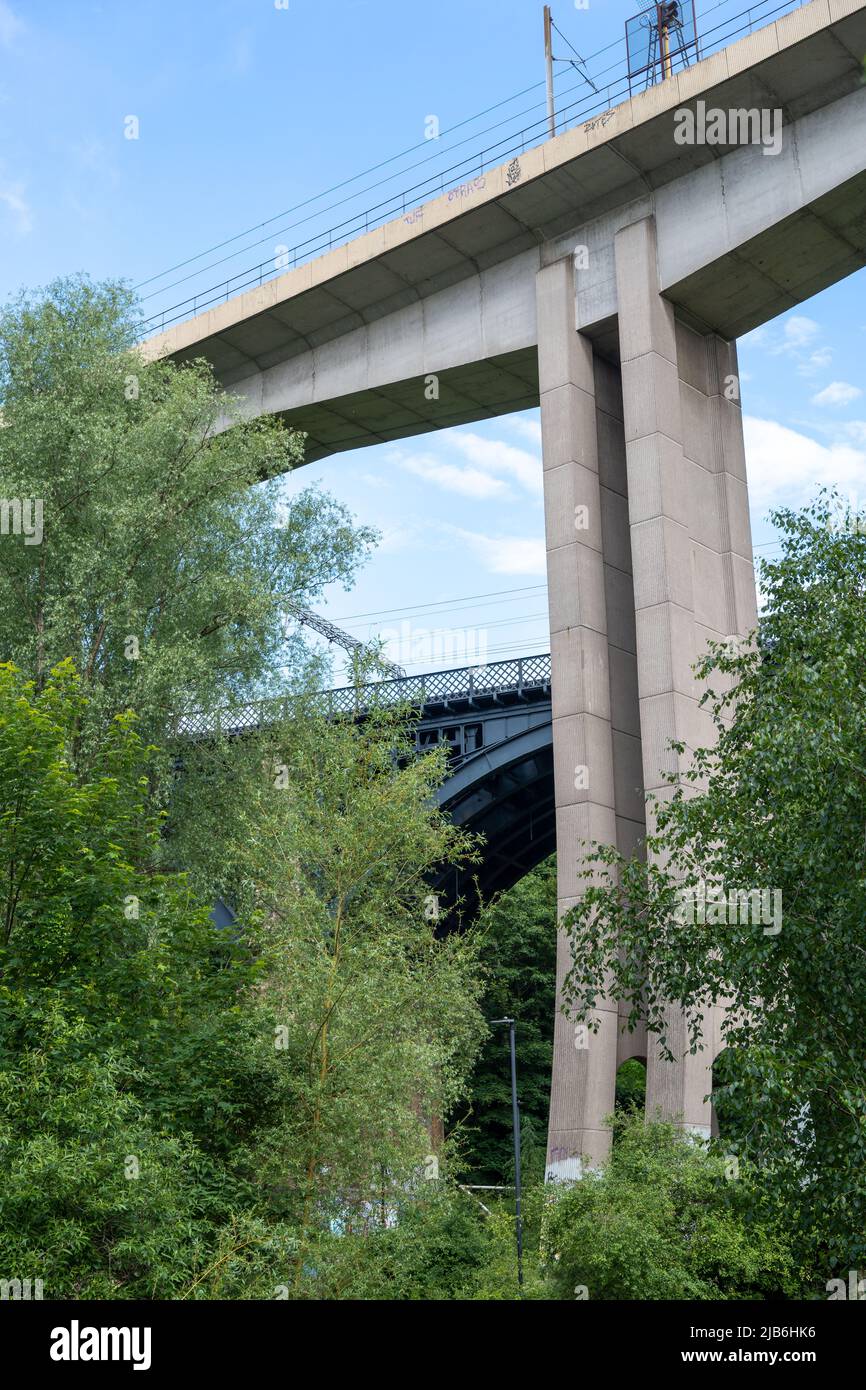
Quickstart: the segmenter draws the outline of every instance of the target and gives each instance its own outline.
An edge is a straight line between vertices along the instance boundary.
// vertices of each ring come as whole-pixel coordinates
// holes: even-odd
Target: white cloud
[[[25,27],[23,23],[4,0],[0,0],[0,47],[10,47],[18,36],[23,32]]]
[[[538,445],[536,452],[520,448],[501,439],[490,439],[475,432],[456,429],[443,431],[436,439],[436,451],[413,454],[398,448],[391,455],[401,468],[446,490],[477,499],[514,499],[513,484],[521,492],[540,499],[542,492],[542,464],[540,454],[540,428],[531,421],[520,421],[518,431]]]
[[[794,314],[776,323],[765,325],[745,336],[743,342],[745,346],[759,349],[769,356],[785,356],[796,362],[799,374],[808,377],[829,366],[832,359],[832,351],[826,344],[816,342],[822,332],[820,324],[806,315]]]
[[[527,492],[540,495],[542,491],[542,465],[540,455],[516,447],[499,440],[489,439],[475,433],[454,431],[449,433],[447,442],[461,453],[474,465],[494,475],[505,474],[516,482]]]
[[[455,535],[471,547],[490,573],[514,575],[546,575],[546,560],[544,537],[490,536],[453,527]]]
[[[825,445],[778,422],[746,416],[744,420],[745,441],[751,502],[759,511],[780,504],[796,507],[811,499],[822,486],[834,486],[844,493],[863,491],[866,486],[866,452],[840,440]]]
[[[775,352],[784,352],[803,348],[813,341],[820,331],[820,327],[817,322],[803,315],[793,315],[782,323],[782,341],[775,348]]]
[[[421,548],[425,541],[424,529],[403,517],[399,525],[382,531],[375,548],[377,556],[400,554],[410,550],[416,553]]]
[[[510,495],[510,490],[504,482],[479,469],[463,467],[443,462],[429,455],[417,455],[400,458],[400,463],[404,470],[422,478],[446,490],[477,499],[485,499]]]
[[[540,450],[542,437],[540,419],[526,419],[520,415],[507,419],[507,425],[516,433],[531,441]]]
[[[812,403],[821,406],[843,406],[851,403],[862,395],[861,389],[848,383],[835,381],[812,397]]]
[[[792,354],[797,355],[816,339],[820,331],[820,325],[814,320],[804,315],[793,314],[777,323],[766,324],[744,336],[743,341],[746,345],[763,348],[772,355]]]
[[[832,351],[829,347],[824,346],[811,354],[808,360],[808,365],[816,369],[829,366],[832,360]]]
[[[0,184],[0,205],[4,206],[15,218],[17,231],[22,235],[29,233],[32,227],[31,208],[24,196],[22,183]]]

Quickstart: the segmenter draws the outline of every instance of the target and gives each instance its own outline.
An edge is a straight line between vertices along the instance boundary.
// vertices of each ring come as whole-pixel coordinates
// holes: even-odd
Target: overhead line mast
[[[348,652],[353,655],[363,651],[366,646],[360,640],[350,635],[326,619],[289,600],[287,606],[295,618],[302,624],[317,632],[329,642],[340,645]],[[394,678],[406,678],[406,672],[402,667],[380,656],[379,660],[384,669]]]
[[[550,4],[544,4],[544,38],[547,94],[547,105],[549,134],[552,139],[556,133],[553,62],[562,61],[569,63],[584,81],[597,93],[599,89],[586,70],[586,63],[571,42],[553,22]],[[552,35],[554,30],[568,45],[575,58],[556,59],[552,51]]]

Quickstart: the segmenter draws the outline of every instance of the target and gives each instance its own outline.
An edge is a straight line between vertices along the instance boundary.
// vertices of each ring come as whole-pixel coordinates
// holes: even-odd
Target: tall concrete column
[[[537,275],[538,355],[543,450],[545,518],[550,615],[553,731],[559,916],[580,896],[581,841],[615,842],[614,771],[602,513],[592,344],[576,332],[574,270],[570,257],[543,267]],[[557,998],[548,1154],[548,1177],[579,1177],[582,1155],[600,1159],[608,1149],[609,1137],[602,1120],[613,1109],[617,1042],[617,1005],[610,998],[600,1001],[597,1034],[576,1028],[559,1009],[562,982],[571,962],[568,939],[560,932],[557,955]]]
[[[673,307],[659,295],[654,222],[648,218],[621,229],[614,238],[637,647],[637,668],[644,788],[662,798],[671,793],[662,773],[682,774],[688,762],[688,748],[713,743],[714,728],[707,712],[700,709],[693,667],[709,638],[724,638],[754,627],[755,601],[735,349],[715,336],[700,334],[676,322]],[[709,1135],[711,1067],[718,1036],[718,1011],[705,1020],[706,1051],[691,1056],[682,1012],[672,1005],[667,1012],[668,1039],[677,1062],[664,1062],[653,1039],[648,1047],[647,1110],[680,1119],[686,1126]],[[687,744],[683,757],[669,750],[670,739]]]
[[[619,230],[614,241],[621,365],[600,358],[576,326],[573,266],[569,258],[545,266],[537,276],[538,342],[552,666],[553,729],[560,916],[577,902],[587,883],[581,877],[587,841],[610,842],[629,855],[646,835],[644,793],[671,794],[665,773],[682,776],[694,747],[713,743],[714,728],[708,712],[700,709],[694,665],[709,640],[744,634],[754,627],[756,612],[735,346],[677,321],[672,306],[659,295],[653,220],[649,218]],[[720,1010],[705,1018],[705,1051],[690,1055],[684,1018],[674,1005],[667,1010],[667,1037],[678,1060],[668,1064],[644,1029],[628,1035],[611,997],[599,1000],[598,1032],[585,1035],[561,1012],[562,982],[571,964],[570,944],[560,932],[548,1162],[549,1177],[579,1177],[582,1157],[594,1163],[608,1152],[610,1136],[603,1119],[613,1110],[617,1064],[631,1056],[647,1056],[647,1108],[708,1134],[712,1061],[719,1046]],[[682,756],[669,749],[671,740],[685,744]]]

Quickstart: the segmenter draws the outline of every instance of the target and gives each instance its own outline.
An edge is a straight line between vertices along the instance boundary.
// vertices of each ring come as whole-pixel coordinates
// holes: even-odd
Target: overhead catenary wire
[[[143,288],[179,269],[183,269],[208,256],[233,244],[254,232],[275,222],[294,211],[299,210],[329,196],[333,192],[349,186],[369,174],[374,173],[403,158],[417,149],[423,148],[426,142],[420,143],[384,160],[364,171],[340,182],[324,192],[307,199],[290,209],[262,222],[251,228],[219,243],[205,251],[199,253],[140,283],[139,288]],[[495,591],[488,595],[468,596],[464,599],[442,600],[439,605],[423,608],[418,605],[410,605],[401,609],[383,610],[379,613],[357,615],[341,621],[352,623],[361,621],[366,618],[386,617],[403,613],[409,615],[410,619],[428,616],[449,616],[449,606],[462,604],[466,606],[472,599],[494,598],[497,593],[517,593],[528,594],[534,590],[542,590],[544,585],[527,586],[511,591],[507,590]],[[528,86],[510,97],[505,98],[473,116],[466,117],[443,133],[447,136],[473,122],[530,92],[544,85],[542,81]],[[621,44],[622,40],[617,40],[592,55],[590,59],[584,60],[571,42],[554,23],[552,28],[574,53],[577,60],[585,66],[590,61]],[[485,625],[494,628],[510,624],[514,625],[538,620],[547,615],[539,614],[517,618],[512,617],[502,620],[495,620]],[[424,164],[429,163],[439,157],[438,153],[418,162],[409,168],[417,168]],[[598,93],[598,89],[587,73],[580,73],[582,79],[592,87],[594,92]],[[756,0],[756,4],[751,7],[749,13],[761,9],[763,4],[770,3],[770,0]],[[499,647],[492,648],[491,651],[506,650],[514,650],[525,644],[516,644],[512,643],[505,648]],[[718,3],[709,7],[710,11],[721,7],[732,0],[718,0]],[[771,548],[779,544],[777,541],[759,546],[754,549]],[[500,129],[506,122],[504,121],[479,134],[485,134],[492,130]],[[580,71],[571,59],[557,59],[563,62]],[[241,255],[252,247],[241,247],[233,255]],[[778,6],[776,12],[790,7],[790,0],[786,3]],[[578,83],[568,89],[566,94],[577,89]],[[464,144],[478,136],[472,136],[459,143]],[[198,274],[213,267],[204,266]],[[518,113],[518,116],[535,109],[531,107],[525,112]],[[460,145],[450,147],[449,154]],[[516,116],[510,116],[508,122],[515,120]],[[397,170],[394,177],[405,171]],[[411,662],[410,665],[419,665],[421,662]],[[231,255],[223,259],[232,259]],[[171,289],[171,285],[162,289]],[[604,69],[605,73],[612,69]],[[215,264],[223,264],[222,260]],[[499,599],[500,603],[507,600]],[[454,611],[461,611],[459,607]]]
[[[563,41],[567,44],[574,54],[577,61],[566,59],[554,59],[554,61],[564,61],[570,64],[593,89],[598,94],[598,88],[586,71],[582,70],[585,68],[587,60],[583,59],[569,39],[562,32],[551,18],[551,27]]]
[[[423,608],[425,613],[431,612],[441,604],[461,604],[484,599],[499,599],[503,596],[532,593],[547,589],[545,583],[529,586],[520,586],[478,594],[461,596],[451,599],[445,599],[428,604],[420,603],[398,608],[382,610],[372,610],[364,613],[348,615],[335,619],[339,623],[348,623],[363,619],[384,617],[408,612],[412,609]]]
[[[425,139],[351,176],[271,217],[240,232],[139,282],[134,288],[138,290],[166,276],[224,248],[236,241],[310,204],[328,196],[420,149],[426,148],[430,141]],[[545,85],[541,79],[457,122],[440,133],[439,139],[445,138],[475,121]],[[597,50],[585,61],[590,62],[623,43],[623,39],[619,38]],[[530,107],[516,115],[528,114],[534,108]],[[503,125],[517,117],[511,116],[499,124]],[[478,134],[485,134],[499,126],[493,126]],[[428,161],[424,160],[411,165],[410,169]],[[719,0],[719,3],[730,3],[730,0]]]
[[[549,645],[546,638],[530,638],[512,642],[495,644],[487,646],[473,657],[468,656],[463,660],[449,663],[448,659],[424,658],[405,661],[402,664],[408,675],[432,673],[449,669],[473,668],[477,669],[487,664],[490,657],[496,657],[501,660],[516,659],[522,656],[549,656]]]
[[[233,243],[240,240],[245,236],[258,229],[278,220],[288,214],[284,212],[262,222],[244,232],[239,233],[234,236],[216,244],[206,250],[175,264],[175,265],[141,282],[137,288],[143,288],[163,278],[177,269],[181,269],[196,262]],[[338,190],[343,187],[347,187],[352,183],[363,177],[368,173],[377,171],[394,163],[399,159],[421,147],[421,143],[411,146],[400,153],[380,162],[359,174],[353,176],[335,185],[331,189],[305,200],[288,211],[298,210],[328,196],[330,192]],[[475,114],[465,118],[448,129],[445,133],[446,137],[450,134],[472,123],[492,111],[499,109],[529,92],[533,91],[544,85],[541,81],[530,85]],[[763,9],[765,5],[772,3],[772,0],[755,0],[754,4],[731,18],[736,19],[743,17],[748,17],[748,27],[752,29],[755,14]],[[610,51],[621,46],[623,42],[623,38],[618,38],[590,55],[586,60],[582,60],[585,68],[597,58]],[[499,129],[510,122],[518,119],[520,115],[528,114],[533,108],[529,108],[525,111],[518,113],[507,118],[503,121],[485,131],[479,132],[478,137],[473,136],[467,138],[471,139],[480,138],[480,135],[487,133],[491,130]],[[729,4],[735,3],[735,0],[716,0],[716,3],[705,8],[702,12],[702,16],[710,13]],[[775,8],[761,18],[768,18],[773,14],[792,8],[794,0],[784,0],[783,4],[777,4]],[[237,272],[233,279],[239,279],[246,274],[253,274],[257,271],[260,275],[267,263],[263,263],[259,266]],[[164,322],[166,313],[171,313],[173,309],[180,308],[189,301],[183,301],[182,304],[175,305],[162,311],[162,315],[157,313],[147,322],[151,323],[162,316]],[[704,31],[704,48],[706,51],[707,41],[711,35],[733,20],[728,20],[716,26],[714,30]],[[220,261],[207,266],[200,267],[197,271],[183,279],[190,279],[199,274],[203,274],[208,270],[224,262]],[[256,243],[251,246],[240,248],[224,260],[232,259],[236,255],[241,255],[246,250],[251,250],[256,245],[269,238],[262,238],[260,242]],[[569,46],[576,56],[580,56],[571,41],[554,25],[558,34]],[[150,298],[157,294],[166,293],[173,286],[164,286],[145,297]],[[598,92],[593,79],[589,78],[588,73],[583,73],[581,81],[586,81]],[[438,155],[434,154],[422,161],[417,161],[415,165],[408,168],[419,167],[421,163],[428,163]],[[199,292],[204,296],[211,293],[219,287],[213,286],[208,289],[203,289]],[[595,76],[602,79],[608,72],[613,70],[615,64]],[[565,114],[579,104],[575,102],[558,114]],[[543,125],[545,119],[541,118],[535,125]],[[408,170],[396,171],[392,178],[403,172],[408,172]],[[570,59],[563,59],[563,61],[575,66]],[[575,90],[577,86],[567,89],[566,95],[571,91]],[[406,194],[413,193],[415,189],[405,190]],[[296,253],[303,249],[303,245],[295,249]],[[377,212],[379,209],[371,209],[367,212]],[[445,170],[442,175],[443,179],[445,174],[452,170]],[[608,99],[610,96],[610,88],[608,84]],[[340,231],[338,227],[331,231]],[[739,28],[744,29],[747,25],[743,25]],[[284,228],[277,235],[288,229]],[[329,211],[327,209],[323,209],[319,212]],[[459,144],[451,148],[459,148]],[[177,284],[185,282],[181,279]],[[741,30],[735,30],[735,34]],[[467,143],[467,140],[459,143]],[[804,0],[799,0],[800,4]],[[225,291],[228,292],[228,286]]]
[[[445,158],[465,145],[501,129],[505,125],[519,120],[522,116],[531,114],[539,103],[535,103],[534,105],[518,112],[514,113],[508,118],[508,122],[499,122],[476,133],[452,145],[446,150],[435,151],[425,158],[418,160],[384,179],[379,180],[325,207],[321,208],[298,221],[271,232],[257,241],[240,248],[226,256],[200,267],[186,276],[162,286],[141,297],[143,303],[180,285],[222,265],[247,251],[252,251],[262,245],[273,237],[282,235],[312,220],[338,208],[362,195],[384,187],[401,174],[407,174],[439,158]],[[321,199],[364,176],[361,174],[334,186],[333,188],[310,198],[259,225],[264,226],[270,222],[277,221],[294,211],[298,211],[312,203]],[[245,236],[258,229],[257,227],[229,239],[224,243],[194,257],[176,267],[180,269],[206,256],[228,244]],[[173,272],[168,270],[158,274],[143,282],[135,288],[142,288]],[[470,156],[468,161],[464,160],[458,165],[451,166],[440,172],[442,176],[450,174],[467,162],[474,162],[475,156]],[[408,188],[399,190],[400,194],[409,195],[424,187],[424,182]],[[567,89],[560,95],[567,95],[583,84],[577,83]],[[540,125],[540,120],[530,123],[526,129],[532,131],[536,125]],[[385,165],[402,156],[394,156],[390,161],[382,161]],[[434,174],[430,176],[434,179],[440,175]],[[392,201],[396,194],[386,201]],[[372,172],[379,166],[374,166]],[[457,125],[451,129],[458,129]],[[494,144],[493,149],[498,148]],[[477,118],[466,118],[472,120]],[[508,98],[512,100],[516,98]],[[568,110],[572,108],[564,108]],[[245,272],[237,272],[241,274]]]
[[[548,617],[547,612],[517,615],[510,614],[505,617],[495,619],[491,621],[471,626],[468,630],[477,631],[489,630],[509,625],[514,626],[533,621],[547,621]],[[444,631],[456,631],[467,630],[465,625],[460,625],[456,628],[440,629]]]
[[[234,242],[322,198],[327,197],[354,182],[428,145],[429,141],[425,139],[351,176],[273,216],[188,258],[169,267],[134,286],[137,290],[196,261],[223,249]],[[517,99],[544,84],[541,80],[456,123],[441,133],[439,138],[447,137],[464,126]]]
[[[353,657],[363,652],[363,643],[320,615],[291,601],[287,606],[297,621],[315,631],[331,644],[338,644]],[[382,663],[392,676],[401,677],[406,674],[401,667],[384,659]]]
[[[451,146],[447,150],[435,151],[424,159],[416,161],[402,170],[396,171],[385,179],[376,182],[326,207],[321,209],[298,222],[282,228],[275,232],[271,231],[266,237],[262,237],[258,241],[237,249],[228,256],[200,267],[189,275],[167,285],[160,286],[146,295],[142,296],[143,302],[169,290],[195,277],[219,266],[248,250],[252,250],[269,240],[273,236],[282,234],[313,219],[335,209],[365,193],[384,186],[390,182],[401,173],[408,173],[440,158],[446,157],[466,144],[476,140],[485,135],[490,134],[520,120],[523,116],[530,115],[540,103],[534,105],[512,114],[508,118],[482,130]],[[330,189],[306,199],[283,212],[261,222],[243,232],[214,245],[206,250],[184,260],[167,269],[147,278],[136,286],[137,289],[145,288],[178,269],[183,269],[227,246],[232,244],[262,227],[279,220],[283,217],[321,200],[332,192],[338,191],[361,178],[368,172],[373,172],[394,162],[404,155],[395,155],[364,172],[354,176],[335,185]],[[517,99],[526,92],[531,91],[540,84],[532,84],[531,86],[505,99],[475,116],[469,117],[449,128],[445,135],[449,134],[478,119],[488,112]],[[391,201],[401,194],[408,196],[425,186],[421,183],[392,196]],[[582,87],[586,79],[580,81],[567,88],[560,96],[566,96]],[[618,47],[623,40],[618,40],[598,51],[593,57],[599,56],[611,48]],[[444,177],[462,166],[456,165],[445,169],[438,175],[433,174],[433,178]],[[525,133],[533,131],[535,127],[544,123],[542,117],[523,128]],[[617,68],[618,64],[613,64],[598,75],[603,76]],[[468,156],[462,163],[474,163],[477,156]],[[570,112],[577,103],[572,104],[562,109],[564,113]],[[421,146],[415,146],[402,153],[406,154]],[[504,139],[498,142],[500,145],[506,143]],[[499,146],[494,145],[491,152]],[[201,290],[203,295],[208,290]],[[371,209],[367,211],[376,211],[379,209]],[[237,275],[245,273],[241,271]]]
[[[473,659],[467,657],[463,662],[457,662],[457,669],[463,666],[476,668],[486,664],[489,657],[498,656],[507,660],[509,656],[528,655],[549,655],[549,645],[546,638],[528,638],[517,641],[500,643],[488,646]],[[448,669],[448,662],[444,659],[437,662],[435,658],[420,658],[402,663],[409,673],[419,670],[423,673],[437,669]],[[539,640],[543,644],[539,649]]]
[[[437,616],[448,616],[451,607],[460,612],[462,607],[484,600],[490,600],[489,607],[500,606],[518,595],[527,597],[547,591],[547,584],[543,582],[535,585],[518,586],[475,594],[464,595],[428,602],[420,601],[416,604],[387,609],[367,610],[363,612],[339,616],[333,620],[338,623],[351,625],[368,619],[383,619],[403,615],[410,617]],[[782,542],[772,541],[752,544],[754,551],[778,547]]]

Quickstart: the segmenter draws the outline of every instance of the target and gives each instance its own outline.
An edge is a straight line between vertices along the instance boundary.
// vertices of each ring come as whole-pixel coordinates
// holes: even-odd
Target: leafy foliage
[[[11,666],[0,667],[0,917],[0,1134],[6,1178],[0,1198],[0,1242],[6,1268],[33,1259],[53,1296],[156,1296],[177,1288],[214,1237],[206,1226],[225,1206],[238,1177],[217,1162],[239,1156],[267,1112],[264,1061],[255,1058],[255,1020],[241,1002],[252,997],[255,969],[249,955],[217,933],[206,911],[191,901],[184,878],[153,871],[160,824],[148,811],[142,747],[129,715],[118,717],[104,743],[99,774],[89,781],[76,777],[69,750],[82,705],[78,681],[67,662],[46,680],[40,693]]]
[[[527,875],[483,911],[478,927],[482,939],[481,960],[485,973],[483,1009],[486,1020],[515,1017],[519,1099],[521,1108],[522,1165],[527,1180],[544,1174],[555,1005],[556,895],[555,857]],[[474,1070],[469,1103],[461,1119],[465,1167],[471,1181],[497,1183],[514,1181],[510,1069],[507,1030],[496,1028],[487,1037]]]
[[[0,1145],[8,1178],[0,1198],[0,1254],[4,1268],[32,1270],[56,1297],[271,1297],[280,1286],[302,1297],[312,1249],[336,1227],[381,1225],[416,1180],[431,1146],[428,1122],[460,1097],[482,1026],[475,1004],[475,953],[471,936],[439,942],[424,910],[424,868],[457,850],[458,836],[431,807],[438,760],[401,764],[393,755],[401,726],[396,716],[335,726],[299,720],[265,732],[293,762],[291,789],[277,789],[260,740],[236,748],[235,787],[242,806],[236,862],[246,864],[248,921],[243,934],[219,931],[191,894],[186,877],[158,872],[159,818],[150,814],[141,742],[128,715],[115,719],[93,779],[76,776],[71,748],[83,699],[71,666],[63,663],[38,692],[13,667],[0,667],[0,917]]]
[[[785,1211],[805,1250],[821,1261],[828,1274],[866,1263],[866,1051],[866,773],[863,752],[866,742],[866,535],[855,517],[839,528],[832,500],[825,497],[803,513],[777,512],[774,518],[783,538],[783,555],[760,566],[765,603],[755,642],[736,653],[719,646],[701,664],[698,674],[712,683],[707,699],[719,738],[714,748],[695,751],[682,785],[657,807],[657,832],[650,840],[651,862],[624,861],[612,850],[596,849],[586,872],[602,875],[574,910],[569,926],[576,961],[568,985],[575,1008],[587,1017],[603,985],[628,1003],[633,1023],[640,1016],[666,1038],[665,999],[677,1001],[686,1012],[692,1051],[703,1045],[702,1016],[710,1003],[727,1003],[723,1032],[727,1053],[717,1101],[731,1148],[757,1165],[756,1208]],[[781,895],[782,921],[759,920],[739,909],[716,923],[682,911],[684,890],[697,893],[702,885],[747,893],[760,889]]]
[[[751,1222],[746,1171],[736,1180],[727,1180],[725,1158],[711,1153],[671,1123],[645,1123],[642,1117],[620,1115],[614,1119],[615,1143],[604,1167],[556,1194],[548,1207],[545,1225],[546,1268],[553,1295],[561,1298],[670,1300],[675,1299],[749,1299],[797,1295],[799,1291],[797,1270],[789,1244],[778,1228]]]
[[[272,418],[245,419],[241,405],[221,393],[206,362],[147,361],[134,346],[135,303],[123,287],[75,278],[56,282],[40,295],[23,295],[0,313],[0,388],[4,428],[0,429],[0,497],[42,501],[43,531],[40,545],[15,535],[2,536],[3,565],[0,571],[0,653],[41,684],[60,660],[73,659],[89,699],[75,752],[79,763],[95,749],[115,714],[134,707],[146,739],[163,743],[180,715],[191,709],[207,711],[289,683],[306,664],[302,644],[288,619],[287,599],[304,605],[330,581],[350,581],[373,536],[352,526],[344,508],[314,488],[284,500],[278,477],[303,460],[302,442]]]
[[[434,807],[440,762],[401,759],[405,713],[331,725],[312,698],[320,672],[288,618],[332,581],[349,582],[373,538],[328,497],[312,490],[284,499],[278,477],[302,459],[301,441],[270,419],[251,420],[219,390],[206,364],[147,361],[134,346],[135,305],[123,287],[71,279],[19,300],[0,314],[0,493],[42,504],[42,537],[4,535],[0,596],[0,654],[18,662],[0,669],[0,1139],[11,1180],[0,1197],[0,1250],[4,1265],[36,1264],[53,1296],[271,1297],[301,1288],[312,1245],[355,1218],[375,1227],[382,1210],[414,1182],[431,1145],[429,1125],[459,1098],[480,1032],[472,937],[439,942],[425,906],[427,868],[469,850]],[[184,738],[184,716],[195,709],[206,729],[231,726],[230,708],[269,693],[283,696],[282,715],[243,738]],[[238,909],[241,928],[218,931],[206,907],[221,890]]]
[[[636,1059],[629,1059],[618,1068],[616,1080],[615,1097],[615,1105],[617,1110],[633,1111],[642,1110],[645,1104],[646,1086],[646,1070],[644,1065]]]
[[[255,943],[266,965],[262,1001],[272,1014],[280,1076],[285,1078],[280,1122],[262,1159],[262,1175],[281,1189],[284,1207],[304,1232],[297,1273],[299,1288],[306,1244],[333,1223],[357,1219],[377,1203],[390,1207],[431,1150],[430,1125],[448,1114],[465,1089],[467,1073],[484,1028],[476,1004],[479,986],[475,938],[471,933],[437,938],[426,878],[436,866],[471,854],[471,846],[435,808],[434,790],[445,769],[440,758],[399,757],[407,738],[404,712],[371,709],[363,721],[330,721],[310,711],[270,725],[251,741],[203,748],[218,809],[223,783],[241,809],[232,835],[222,843],[231,894],[244,926],[245,939]]]
[[[341,1235],[321,1235],[310,1254],[301,1290],[305,1298],[405,1301],[459,1299],[469,1296],[488,1257],[491,1243],[481,1210],[471,1198],[447,1183],[435,1181],[407,1190],[392,1212],[393,1223]]]

